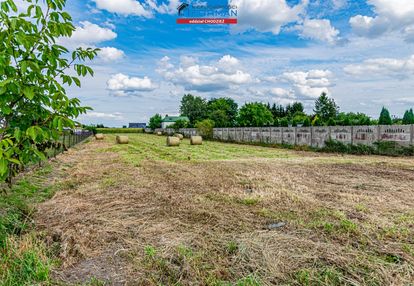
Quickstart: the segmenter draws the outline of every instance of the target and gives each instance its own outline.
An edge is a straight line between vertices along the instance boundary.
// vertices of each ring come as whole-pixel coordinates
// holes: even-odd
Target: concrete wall
[[[217,140],[233,142],[259,143],[276,144],[305,145],[315,147],[323,147],[329,138],[347,144],[353,144],[372,145],[376,142],[381,141],[392,141],[404,146],[414,145],[414,125],[391,125],[389,126],[333,126],[329,127],[325,126],[319,127],[261,127],[225,128],[214,128],[213,134],[213,138]],[[179,130],[185,137],[189,137],[193,135],[198,135],[197,129],[193,128],[185,128]],[[157,130],[169,135],[176,133],[174,129],[169,128],[165,129],[157,129]]]

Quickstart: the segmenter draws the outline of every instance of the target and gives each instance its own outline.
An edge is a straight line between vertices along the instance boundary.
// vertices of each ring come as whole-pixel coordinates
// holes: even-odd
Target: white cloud
[[[294,98],[294,93],[293,95],[292,91],[286,89],[275,87],[277,88],[271,88],[269,91],[270,94],[279,98]]]
[[[117,34],[109,28],[104,28],[92,23],[88,21],[80,22],[81,26],[77,26],[75,30],[70,38],[65,37],[58,40],[58,43],[67,47],[71,48],[75,48],[81,46],[93,46],[96,44],[106,41],[112,40],[116,38]]]
[[[360,36],[372,37],[376,37],[388,32],[392,32],[396,31],[401,32],[404,37],[409,41],[414,40],[411,33],[406,29],[414,24],[414,1],[410,0],[368,0],[369,4],[373,5],[376,16],[374,17],[359,15],[354,16],[349,21],[355,33]]]
[[[171,64],[168,57],[164,57],[159,63],[159,69],[157,70],[166,80],[175,84],[183,86],[187,90],[208,91],[228,89],[234,86],[237,86],[253,82],[251,75],[249,73],[242,71],[239,60],[229,55],[225,55],[220,60],[209,65],[199,65],[197,59],[189,57],[181,57],[181,62],[179,67],[175,69],[174,65]]]
[[[155,0],[147,0],[148,3],[151,8],[159,13],[166,14],[176,14],[177,12],[177,8],[180,4],[180,1],[178,0],[169,0],[168,4],[164,3],[161,3],[158,7]]]
[[[97,8],[102,10],[106,10],[109,12],[120,14],[125,16],[129,15],[133,15],[140,16],[148,18],[152,17],[152,13],[148,7],[144,7],[141,3],[135,0],[93,0],[96,4]]]
[[[153,83],[150,78],[146,77],[146,76],[142,78],[138,77],[130,77],[121,73],[119,73],[112,76],[107,82],[107,89],[111,91],[113,95],[118,96],[125,96],[131,94],[133,95],[139,92],[147,92],[156,89],[156,87]]]
[[[306,19],[301,26],[298,25],[297,28],[300,32],[300,36],[304,38],[312,39],[321,41],[326,42],[330,44],[334,44],[339,40],[338,36],[340,32],[336,29],[332,27],[330,21],[326,19]]]
[[[333,5],[334,9],[339,9],[344,7],[348,4],[347,1],[348,0],[332,0]]]
[[[102,47],[99,52],[98,55],[102,60],[106,62],[110,62],[118,60],[124,57],[125,55],[123,51],[113,47]]]
[[[263,32],[271,32],[274,34],[279,34],[281,27],[289,23],[295,22],[300,19],[300,15],[304,13],[309,1],[307,0],[302,0],[298,5],[291,7],[286,3],[286,0],[229,0],[229,4],[238,6],[238,24],[233,27],[234,31],[239,32],[251,29]]]
[[[89,111],[91,112],[85,113],[87,114],[82,115],[82,117],[89,118],[108,119],[123,120],[124,118],[122,114],[122,113],[117,112],[113,113],[108,113]]]
[[[292,85],[292,92],[297,98],[306,99],[310,99],[317,98],[323,92],[330,93],[329,89],[327,89],[333,85],[331,82],[332,74],[329,70],[312,70],[305,72],[301,71],[291,72],[286,72],[281,75],[279,79],[283,82],[286,82]]]
[[[384,58],[370,59],[366,60],[361,64],[354,64],[345,66],[344,69],[345,72],[351,75],[357,76],[364,75],[364,78],[374,77],[379,75],[383,75],[392,77],[403,78],[413,74],[414,72],[414,54],[410,58],[406,59]]]

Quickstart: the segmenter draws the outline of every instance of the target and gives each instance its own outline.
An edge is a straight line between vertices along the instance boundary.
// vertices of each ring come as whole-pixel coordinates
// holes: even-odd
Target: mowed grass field
[[[213,142],[206,142],[201,146],[191,146],[188,139],[183,140],[180,147],[165,147],[165,137],[142,134],[129,134],[130,145],[115,145],[115,135],[106,135],[104,142],[91,140],[57,157],[47,175],[57,187],[55,195],[49,200],[38,205],[35,220],[37,231],[43,233],[49,249],[53,249],[60,262],[55,268],[52,277],[63,285],[79,285],[85,283],[116,285],[414,285],[414,163],[412,158],[398,158],[336,155]]]

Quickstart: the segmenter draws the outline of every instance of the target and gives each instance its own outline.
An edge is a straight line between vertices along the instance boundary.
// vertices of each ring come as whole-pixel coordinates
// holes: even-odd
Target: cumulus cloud
[[[238,9],[238,25],[232,28],[237,32],[240,32],[251,29],[263,32],[271,32],[274,34],[279,34],[282,26],[296,21],[300,19],[300,15],[304,13],[309,1],[307,0],[301,0],[300,3],[292,7],[287,4],[286,0],[257,0],[253,1],[249,0],[229,0],[229,5],[236,5]]]
[[[119,73],[112,76],[107,82],[107,89],[110,90],[113,95],[118,96],[135,95],[140,92],[147,92],[156,89],[155,84],[151,80],[151,79],[146,76],[142,78],[138,77],[132,77]]]
[[[332,73],[328,70],[312,70],[308,71],[304,71],[286,72],[281,75],[277,77],[273,77],[272,80],[275,82],[280,82],[289,84],[291,86],[290,90],[286,91],[280,90],[274,94],[281,96],[285,96],[307,100],[317,98],[323,92],[330,94],[329,88],[334,84],[331,83]]]
[[[410,58],[406,59],[384,58],[370,59],[366,60],[361,64],[354,64],[345,66],[344,71],[351,75],[358,76],[363,75],[366,77],[374,77],[380,75],[391,76],[389,77],[405,78],[414,73],[414,54]]]
[[[148,18],[152,17],[152,13],[150,9],[139,2],[135,0],[92,0],[95,2],[98,9],[105,10],[112,13],[116,13],[124,16],[131,15],[140,16]]]
[[[103,47],[105,48],[101,48],[99,53],[98,54],[99,58],[106,62],[110,62],[118,60],[124,57],[125,55],[123,51],[113,47]]]
[[[315,70],[303,71],[284,72],[281,75],[264,77],[263,80],[271,84],[283,84],[288,86],[288,88],[272,87],[265,92],[276,98],[276,101],[281,102],[288,103],[296,99],[305,100],[312,100],[320,96],[322,92],[330,94],[329,88],[333,86],[332,80],[333,76],[332,72],[328,70],[323,70],[313,69]]]
[[[373,5],[376,16],[374,17],[359,15],[350,18],[350,23],[354,32],[358,35],[368,37],[376,37],[388,32],[392,32],[396,31],[401,32],[407,41],[413,41],[414,37],[412,37],[411,28],[414,24],[414,1],[410,0],[368,0],[369,4]]]
[[[81,46],[93,46],[96,44],[106,41],[112,40],[116,38],[117,34],[109,28],[105,28],[87,21],[82,21],[84,22],[80,22],[80,26],[77,26],[75,30],[70,38],[65,37],[58,40],[58,43],[67,47],[71,48],[75,48]]]
[[[331,25],[330,21],[326,19],[306,19],[302,25],[298,25],[297,28],[299,31],[301,37],[326,42],[330,44],[335,44],[339,39],[339,31],[333,27]]]
[[[157,70],[164,78],[164,79],[177,85],[183,86],[186,90],[209,91],[228,89],[234,86],[237,86],[253,82],[252,76],[249,73],[242,71],[241,65],[239,60],[229,55],[225,55],[220,60],[209,65],[200,65],[197,59],[190,57],[181,57],[181,61],[179,67],[175,68],[168,57],[161,59]]]

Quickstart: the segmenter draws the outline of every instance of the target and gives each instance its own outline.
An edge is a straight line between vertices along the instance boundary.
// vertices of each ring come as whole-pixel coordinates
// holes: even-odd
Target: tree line
[[[225,97],[207,99],[189,94],[184,95],[181,100],[180,109],[180,115],[189,117],[189,122],[181,120],[177,122],[171,127],[177,129],[182,128],[210,126],[219,127],[253,127],[276,126],[280,127],[297,126],[332,126],[371,125],[414,124],[414,114],[412,108],[406,111],[402,118],[392,118],[387,108],[383,107],[381,111],[378,119],[373,119],[364,113],[342,112],[336,102],[325,93],[322,93],[315,101],[312,114],[306,114],[302,102],[295,102],[286,106],[274,104],[258,102],[246,103],[239,108],[237,103],[233,99]],[[150,118],[149,127],[153,129],[161,127],[162,117],[159,113]]]

